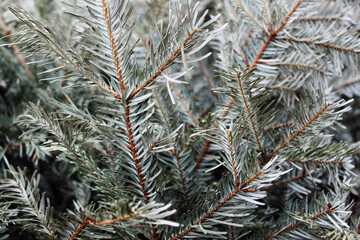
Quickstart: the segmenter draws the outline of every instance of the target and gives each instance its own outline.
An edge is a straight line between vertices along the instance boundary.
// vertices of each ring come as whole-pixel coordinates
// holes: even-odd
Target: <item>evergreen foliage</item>
[[[28,1],[29,5],[15,4],[3,0],[0,18],[1,38],[0,57],[1,132],[0,145],[0,239],[222,239],[359,239],[359,225],[357,187],[358,141],[350,131],[358,131],[358,125],[351,126],[341,119],[357,119],[359,106],[360,3],[355,0],[206,0],[195,2],[184,0],[131,1],[127,0],[67,0],[63,2],[43,0]]]

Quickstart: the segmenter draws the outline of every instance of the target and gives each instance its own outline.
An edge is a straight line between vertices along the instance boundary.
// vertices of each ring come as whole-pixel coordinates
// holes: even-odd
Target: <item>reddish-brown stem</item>
[[[244,42],[244,46],[246,46],[250,38],[251,39],[252,38],[253,28],[251,27],[248,33],[247,37],[245,37]]]
[[[292,121],[287,121],[289,122],[282,123],[275,125],[268,126],[264,127],[264,131],[271,130],[272,130],[285,127],[291,126],[295,123]]]
[[[181,96],[180,92],[178,90],[174,84],[175,83],[170,82],[171,89],[172,87],[176,95],[179,99],[181,104],[187,113],[189,117],[190,117],[195,126],[197,125],[197,122],[193,115],[192,115],[185,102]]]
[[[140,86],[131,92],[128,97],[128,100],[132,99],[135,95],[143,89],[149,84],[157,77],[158,77],[163,70],[165,70],[165,68],[169,66],[169,65],[175,58],[180,52],[182,47],[186,45],[186,44],[194,35],[197,31],[197,29],[194,29],[183,42],[167,59],[159,69],[156,69],[158,70]]]
[[[285,18],[285,19],[278,28],[278,29],[275,30],[276,32],[277,33],[282,30],[287,23],[292,14],[293,14],[298,7],[302,1],[303,0],[298,0],[296,4],[294,6],[288,13]]]
[[[279,147],[273,152],[270,154],[268,158],[270,159],[272,157],[292,141],[302,132],[316,119],[327,109],[327,105],[325,105],[322,109],[315,114],[307,123],[286,141]]]
[[[92,220],[88,219],[87,222],[90,226],[91,225],[101,226],[110,224],[115,223],[129,219],[137,216],[141,214],[140,212],[135,212],[137,213],[133,213],[124,217],[120,218],[113,219],[100,222],[93,222]]]
[[[221,207],[225,204],[236,194],[240,191],[247,192],[252,192],[256,190],[252,189],[242,189],[244,188],[252,181],[262,173],[262,170],[260,170],[254,175],[246,181],[240,186],[239,186],[233,191],[222,201],[217,205],[210,211],[204,216],[197,221],[191,226],[189,227],[185,230],[174,237],[171,238],[171,240],[175,240],[179,239],[191,231],[193,228],[207,219],[213,214]]]
[[[88,224],[90,220],[90,218],[87,218],[87,219],[83,221],[72,235],[69,239],[70,240],[75,240],[81,232]]]
[[[5,36],[6,34],[8,39],[11,43],[11,45],[17,57],[18,61],[20,64],[24,69],[28,78],[31,79],[33,79],[33,77],[29,69],[25,63],[21,54],[17,53],[19,52],[19,50],[12,37],[10,34],[11,34],[11,32],[1,20],[0,18],[0,27],[3,29]]]
[[[147,150],[146,153],[150,152],[154,146],[155,146],[158,141],[159,140],[155,140],[152,144]]]
[[[35,204],[35,207],[31,201],[26,197],[28,202],[27,202],[33,210],[35,214],[39,221],[43,224],[51,236],[54,240],[57,240],[57,238],[53,232],[47,225],[47,224],[43,222],[43,220],[40,216],[38,211]],[[27,196],[27,194],[21,185],[17,182],[16,183],[17,187],[19,188],[22,194]],[[26,201],[25,198],[24,201]]]
[[[245,56],[244,56],[239,53],[234,49],[234,53],[240,57],[241,57],[247,68],[248,67],[250,66],[248,62],[245,58]]]
[[[184,192],[185,199],[187,203],[187,205],[190,211],[191,208],[191,204],[189,199],[188,194],[187,188],[185,184],[185,180],[183,174],[182,167],[181,169],[180,161],[177,155],[177,153],[175,153],[175,154],[177,161],[177,165],[179,170],[180,176],[181,181],[183,190]]]
[[[252,21],[267,35],[268,35],[268,32],[261,26],[259,22],[257,22],[254,18],[243,6],[238,0],[235,0],[236,2],[239,6]]]
[[[230,152],[232,164],[233,172],[235,180],[236,187],[237,186],[241,185],[240,184],[238,177],[238,174],[236,170],[235,160],[234,160],[232,148],[231,142],[230,135],[228,131],[229,130],[226,130],[228,145]]]
[[[287,231],[289,231],[305,223],[303,222],[298,222],[296,223],[291,225],[278,232],[275,232],[270,234],[264,238],[263,239],[263,240],[267,240],[275,236],[277,236]],[[326,209],[314,215],[309,218],[308,219],[308,220],[312,220],[319,217],[336,209],[336,207],[331,207],[331,204],[328,204],[329,207]]]
[[[130,115],[130,108],[127,100],[126,99],[125,104],[125,119],[127,131],[129,142],[128,148],[130,149],[133,159],[137,173],[141,188],[142,191],[145,199],[145,201],[148,205],[149,201],[149,198],[145,187],[145,183],[142,175],[138,160],[137,153],[133,139],[133,136],[131,128]],[[150,224],[152,225],[153,235],[155,239],[156,240],[159,238],[159,234],[158,234],[156,226],[154,224]]]
[[[347,81],[344,82],[333,86],[333,89],[337,90],[338,89],[346,87],[350,85],[355,84],[360,82],[360,78],[356,79]]]
[[[146,203],[149,203],[149,200],[145,185],[145,184],[141,171],[138,160],[137,153],[133,139],[133,136],[131,128],[130,115],[130,110],[129,106],[128,101],[125,101],[125,120],[126,124],[127,132],[129,143],[128,148],[130,149],[133,159],[137,173],[140,184],[145,200]]]
[[[124,93],[125,91],[125,87],[123,81],[123,77],[121,72],[120,65],[116,48],[116,46],[111,28],[109,20],[108,8],[107,7],[105,0],[102,0],[102,4],[104,16],[106,24],[110,42],[114,60],[117,72],[119,83],[120,83],[121,93]]]
[[[342,51],[346,51],[355,53],[357,51],[354,49],[352,49],[339,46],[325,43],[312,41],[308,40],[304,40],[292,38],[284,38],[284,40],[295,42],[303,43],[307,44],[311,44],[321,46],[338,50]]]
[[[82,71],[79,66],[78,66],[74,63],[70,62],[70,61],[67,56],[64,55],[56,46],[49,42],[48,43],[53,50],[57,53],[63,58],[69,60],[70,63],[81,73],[101,87],[104,90],[109,93],[110,93],[116,98],[120,100],[122,99],[119,93],[116,92],[110,89],[95,79],[89,74]]]
[[[319,163],[336,164],[342,164],[345,162],[341,160],[336,160],[332,161],[317,159],[288,159],[285,161],[290,162],[304,162]]]
[[[184,192],[185,199],[187,203],[189,209],[191,209],[191,207],[190,200],[189,200],[187,188],[185,184],[185,179],[183,175],[183,172],[178,155],[178,152],[174,141],[171,139],[174,150],[174,153],[170,152],[171,155],[176,157],[178,170],[179,170],[181,183],[182,183],[182,187]],[[166,125],[169,127],[168,120],[167,122],[166,116],[163,109],[159,98],[156,90],[154,88],[154,94],[157,101],[162,115]]]
[[[295,63],[275,63],[273,64],[268,64],[271,65],[286,66],[297,67],[306,68],[317,71],[324,75],[326,75],[326,73],[322,70],[318,68],[314,67],[310,65]],[[258,63],[263,63],[260,61],[258,61]]]
[[[271,26],[269,16],[268,9],[266,4],[266,0],[263,0],[264,10],[266,17],[266,19],[268,27],[268,31],[270,32],[271,30]]]
[[[206,140],[202,148],[200,153],[196,159],[196,162],[195,171],[197,171],[203,158],[204,157],[208,147],[210,143],[208,140]]]
[[[207,73],[201,61],[198,61],[198,65],[200,70],[202,74],[206,79],[212,95],[213,95],[216,99],[217,95],[213,90],[213,85],[209,75]]]
[[[266,156],[263,150],[262,146],[260,142],[253,118],[245,96],[242,85],[240,75],[238,72],[237,75],[239,86],[243,99],[246,110],[248,114],[255,137],[260,150],[263,161],[266,161]]]
[[[300,179],[309,174],[309,173],[315,169],[316,168],[311,168],[313,169],[310,169],[308,173],[303,172],[302,174],[296,176],[286,180],[278,182],[278,183],[272,185],[267,187],[261,188],[261,191],[266,191],[270,189],[287,183]]]
[[[278,33],[284,28],[288,21],[288,20],[295,11],[302,1],[303,0],[298,0],[296,4],[294,6],[285,17],[285,19],[282,23],[277,29],[273,29],[265,42],[261,48],[257,55],[253,61],[251,65],[251,68],[255,67],[255,66],[269,44],[277,34]]]

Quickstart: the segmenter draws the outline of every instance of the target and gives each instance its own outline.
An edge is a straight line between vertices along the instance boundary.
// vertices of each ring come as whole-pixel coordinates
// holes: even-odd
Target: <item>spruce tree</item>
[[[62,4],[56,1],[34,0],[28,5],[4,3],[0,18],[2,39],[0,51],[1,136],[0,143],[0,239],[264,239],[358,239],[357,180],[354,157],[359,152],[357,139],[351,139],[341,119],[356,115],[358,104],[351,102],[359,97],[359,31],[360,3],[355,0],[330,1],[326,0],[207,0],[198,2],[161,0],[148,1],[108,0],[65,0]]]

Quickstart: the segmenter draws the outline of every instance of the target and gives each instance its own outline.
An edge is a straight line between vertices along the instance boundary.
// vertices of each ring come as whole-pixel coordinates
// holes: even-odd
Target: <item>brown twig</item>
[[[230,152],[231,159],[232,163],[233,172],[235,180],[236,187],[237,186],[241,185],[240,184],[238,177],[238,174],[236,170],[235,160],[234,160],[232,148],[230,135],[228,131],[229,130],[226,130],[228,145]]]
[[[271,25],[269,17],[268,9],[266,4],[266,0],[263,0],[264,9],[266,17],[266,19],[268,26],[268,30],[270,33],[271,29]]]
[[[331,44],[330,44],[319,42],[314,41],[306,40],[291,38],[284,38],[284,40],[295,42],[307,44],[311,44],[321,46],[338,50],[342,51],[346,51],[355,53],[358,52],[354,49],[347,48]]]
[[[253,118],[249,107],[247,103],[247,102],[243,89],[240,76],[240,73],[237,73],[237,75],[239,86],[243,99],[246,110],[248,114],[248,116],[250,120],[253,131],[260,151],[264,162],[265,160],[266,162],[266,156],[263,149],[259,139],[258,135]]]
[[[271,130],[272,130],[285,127],[291,126],[295,123],[292,121],[287,121],[289,122],[282,123],[275,125],[268,126],[264,127],[263,131],[264,129],[264,131]]]
[[[333,86],[333,89],[337,90],[338,89],[346,87],[350,85],[355,84],[360,82],[360,78],[356,79],[343,82],[339,84]]]
[[[207,139],[206,141],[205,141],[200,153],[196,159],[196,162],[195,171],[197,171],[203,158],[205,155],[207,150],[210,143]]]
[[[292,141],[302,132],[316,119],[327,109],[327,105],[325,105],[322,109],[317,112],[307,123],[303,126],[293,135],[287,140],[279,147],[269,155],[269,160],[272,157]]]
[[[248,12],[238,0],[235,0],[236,2],[239,6],[252,21],[267,35],[269,34],[260,24],[260,23],[256,21],[252,15]]]
[[[157,69],[155,73],[149,78],[140,86],[134,90],[130,93],[127,99],[129,100],[131,99],[139,92],[149,84],[157,77],[158,77],[163,70],[172,62],[179,53],[180,52],[182,47],[192,38],[197,31],[197,29],[194,29],[183,42],[168,58],[159,69]]]
[[[186,229],[177,235],[171,238],[171,240],[175,240],[179,239],[191,231],[194,227],[198,225],[207,219],[213,214],[221,207],[225,204],[236,194],[240,191],[247,192],[252,192],[256,190],[252,189],[244,189],[247,185],[262,173],[262,170],[259,170],[258,172],[251,177],[240,186],[239,186],[233,191],[224,199],[205,215],[197,221],[191,226]]]
[[[170,82],[171,89],[172,87],[176,95],[179,99],[181,104],[193,122],[196,127],[197,123],[197,122],[193,115],[192,115],[185,102],[181,96],[180,92],[178,90],[174,84],[175,83]]]
[[[8,39],[11,43],[11,45],[16,55],[19,62],[24,69],[28,78],[31,79],[33,79],[33,77],[31,73],[24,60],[23,59],[22,55],[18,53],[19,51],[18,47],[17,46],[14,42],[14,40],[10,34],[11,34],[11,32],[6,26],[2,20],[0,18],[0,26],[4,32],[5,36],[6,34]]]
[[[270,234],[264,238],[263,239],[263,240],[267,240],[275,236],[277,236],[285,232],[293,229],[305,223],[303,222],[298,222],[296,223],[291,225],[278,232],[275,232]],[[319,217],[336,209],[336,207],[332,207],[330,203],[328,204],[328,208],[314,215],[309,218],[308,219],[308,220],[312,220]]]
[[[125,93],[125,89],[123,81],[123,77],[121,72],[120,65],[117,52],[115,43],[109,20],[108,12],[108,8],[105,2],[105,0],[102,0],[102,4],[104,16],[106,24],[110,42],[111,43],[111,47],[116,68],[119,82],[120,83],[121,93]]]

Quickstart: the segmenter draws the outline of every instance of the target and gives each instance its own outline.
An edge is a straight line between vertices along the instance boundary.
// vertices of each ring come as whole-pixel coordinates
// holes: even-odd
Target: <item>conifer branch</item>
[[[184,193],[185,199],[187,203],[188,208],[190,211],[191,207],[191,204],[189,199],[188,192],[187,188],[185,184],[185,179],[183,175],[182,167],[181,167],[179,158],[177,153],[175,151],[175,156],[177,161],[177,165],[180,173],[180,177],[182,185],[182,186]]]
[[[238,72],[237,75],[239,86],[243,99],[246,110],[248,114],[255,137],[260,151],[264,162],[265,160],[266,162],[266,156],[263,149],[259,139],[258,135],[253,118],[244,93],[241,81],[240,75]]]
[[[347,81],[337,84],[333,86],[333,89],[337,90],[348,86],[354,84],[355,84],[360,82],[360,78],[358,78],[356,79]]]
[[[284,40],[301,43],[315,45],[321,46],[334,49],[336,50],[352,52],[353,53],[358,53],[357,50],[349,48],[347,48],[340,46],[319,42],[307,40],[293,38],[287,37],[288,38],[284,38]]]
[[[141,188],[142,191],[145,199],[145,201],[148,205],[149,202],[149,199],[145,186],[144,178],[143,178],[139,164],[139,162],[136,149],[135,150],[135,145],[133,140],[133,136],[131,128],[130,115],[130,109],[127,99],[125,102],[125,120],[127,132],[129,143],[128,148],[130,149],[135,166],[137,172],[137,176],[139,180]]]
[[[268,9],[267,7],[266,0],[263,0],[264,10],[266,16],[266,20],[268,25],[268,30],[270,33],[271,29],[271,25],[269,17]]]
[[[120,65],[117,53],[116,46],[111,28],[109,20],[108,9],[105,0],[101,0],[102,2],[103,11],[106,24],[110,42],[111,43],[111,47],[116,68],[119,82],[120,84],[121,89],[121,93],[123,93],[125,92],[125,88],[124,86],[122,73],[120,67]]]
[[[244,40],[244,46],[247,46],[247,44],[250,38],[251,39],[252,38],[253,28],[251,27],[248,33],[246,38]]]
[[[260,59],[264,52],[267,47],[274,38],[285,26],[288,22],[288,20],[295,11],[302,1],[303,0],[298,0],[296,4],[294,6],[289,12],[286,16],[284,21],[282,23],[277,29],[273,29],[263,45],[262,46],[257,55],[253,61],[251,65],[251,68],[254,68],[258,61]]]
[[[285,161],[290,162],[299,162],[308,163],[306,162],[316,163],[333,164],[342,164],[345,162],[342,160],[334,160],[332,161],[320,159],[288,159]]]
[[[87,220],[87,223],[90,225],[101,226],[115,223],[123,221],[128,219],[133,218],[140,215],[142,213],[140,212],[136,212],[131,214],[130,214],[126,216],[119,218],[108,220],[100,222],[94,222],[90,219]]]
[[[85,227],[89,224],[90,218],[88,218],[82,222],[71,236],[69,239],[70,240],[75,240],[80,234]]]
[[[202,74],[206,79],[212,95],[216,98],[217,98],[217,96],[216,92],[213,91],[213,85],[209,75],[206,71],[201,61],[199,61],[197,62],[200,70]]]
[[[295,93],[293,92],[297,91],[295,89],[284,86],[270,86],[269,85],[265,86],[266,88],[271,89],[282,89],[287,91]]]
[[[287,231],[289,231],[305,223],[303,222],[298,222],[296,223],[291,225],[278,232],[275,232],[270,234],[264,238],[263,239],[263,240],[267,240],[279,235]],[[308,220],[312,220],[315,219],[336,209],[336,207],[332,207],[330,203],[328,204],[328,208],[314,215],[309,218],[308,219]]]
[[[24,60],[22,56],[19,52],[19,50],[17,46],[14,41],[14,40],[10,34],[11,34],[11,32],[6,26],[2,20],[0,18],[0,26],[10,42],[15,54],[16,54],[18,61],[20,64],[24,69],[28,78],[31,80],[33,79],[32,73],[31,73]]]
[[[269,64],[272,65],[284,66],[301,67],[311,69],[319,72],[324,75],[326,75],[326,73],[322,70],[313,66],[304,64],[294,63],[290,63],[292,62],[286,63],[285,62],[281,63]],[[257,63],[265,63],[263,62],[257,61],[259,62]]]
[[[249,13],[239,1],[240,0],[235,0],[236,2],[239,6],[252,21],[267,35],[269,35],[269,33],[261,26],[259,22],[255,20],[253,16]]]
[[[100,178],[93,172],[93,171],[87,163],[82,160],[81,161],[80,155],[77,154],[73,148],[69,145],[61,134],[52,127],[44,122],[38,119],[36,119],[36,121],[48,128],[57,136],[58,136],[65,145],[76,158],[79,161],[87,167],[92,175],[98,179]]]
[[[186,45],[186,44],[194,35],[198,30],[196,29],[194,29],[183,42],[168,58],[159,69],[157,69],[153,75],[149,78],[140,86],[131,92],[127,99],[128,100],[132,99],[134,96],[149,84],[159,76],[161,72],[167,68],[172,62],[175,58],[180,52],[182,47]]]
[[[273,152],[270,154],[268,158],[270,159],[271,158],[283,148],[287,145],[292,141],[302,132],[315,120],[327,109],[327,105],[325,105],[322,109],[315,114],[306,124],[293,135],[279,147]]]
[[[213,214],[217,211],[218,211],[220,207],[221,207],[225,204],[235,195],[240,191],[246,192],[251,191],[255,191],[252,189],[244,189],[248,184],[260,175],[260,174],[264,171],[260,170],[258,172],[251,177],[240,186],[240,185],[233,191],[224,199],[205,215],[197,221],[191,226],[186,229],[185,230],[174,237],[171,238],[171,240],[175,240],[179,239],[190,232],[193,228],[201,223],[207,219]]]
[[[309,171],[305,173],[305,168],[302,173],[296,176],[283,181],[281,181],[272,185],[269,185],[271,186],[261,188],[261,191],[266,191],[272,188],[277,187],[284,184],[295,181],[296,180],[300,179],[304,177],[310,173],[314,170],[315,170],[315,167],[309,170]]]
[[[207,150],[210,143],[208,140],[205,140],[205,141],[200,153],[196,159],[196,162],[195,171],[197,171],[203,158],[205,155]]]
[[[83,73],[79,66],[78,66],[74,63],[67,57],[62,52],[62,51],[57,48],[53,43],[49,42],[48,41],[49,46],[64,59],[68,60],[68,62],[72,64],[78,71],[89,79],[96,83],[99,86],[104,90],[109,93],[110,93],[116,98],[120,100],[121,100],[120,94],[110,89],[104,85],[102,84],[94,78],[89,74],[87,73]]]
[[[191,204],[189,199],[188,192],[187,188],[185,184],[185,179],[183,175],[183,172],[178,155],[178,151],[177,150],[176,145],[173,139],[171,139],[172,144],[174,149],[174,153],[171,153],[171,155],[176,157],[177,162],[177,166],[180,174],[180,178],[184,194],[185,199],[187,203],[189,209],[191,209]],[[168,130],[170,126],[169,125],[162,106],[156,90],[154,88],[154,94],[158,103],[161,113],[166,125]]]
[[[264,129],[264,131],[271,130],[272,130],[285,127],[291,126],[295,123],[292,121],[287,121],[289,122],[281,123],[274,125],[264,127],[263,131]]]
[[[34,203],[34,199],[33,198],[29,198],[26,191],[25,187],[17,181],[15,181],[16,184],[23,196],[24,196],[23,201],[25,201],[32,209],[37,218],[46,229],[54,240],[58,240],[54,233],[49,227],[45,222],[44,224],[44,219],[40,217],[39,209],[37,207]]]
[[[197,125],[197,121],[196,120],[190,111],[185,102],[181,96],[180,92],[178,90],[174,84],[175,83],[170,82],[171,89],[172,87],[176,95],[179,99],[181,104],[194,124],[195,126]]]
[[[233,155],[232,147],[229,132],[230,131],[226,130],[227,137],[229,150],[230,152],[232,165],[234,177],[235,178],[235,182],[236,186],[239,186],[240,184],[238,177],[238,174],[236,170],[235,161]]]
[[[241,57],[247,68],[248,67],[250,66],[248,62],[245,58],[245,56],[244,56],[239,53],[234,49],[234,53],[240,57]]]

